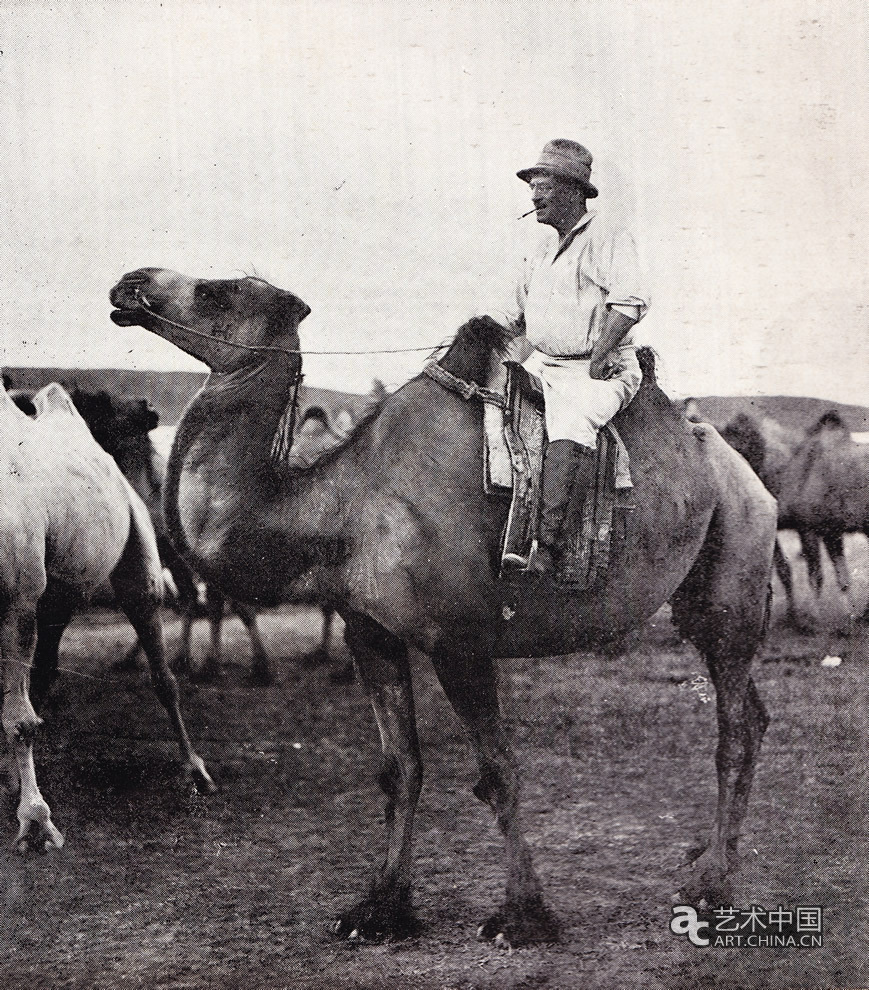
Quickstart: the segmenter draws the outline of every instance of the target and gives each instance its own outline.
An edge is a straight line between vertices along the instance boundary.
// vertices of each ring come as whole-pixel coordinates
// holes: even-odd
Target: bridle
[[[273,468],[278,471],[289,455],[293,444],[300,386],[304,377],[301,372],[301,359],[292,375],[291,396],[281,416],[271,447],[270,457]],[[289,358],[296,356],[301,357],[302,352],[297,349],[284,348],[271,345],[249,345],[216,336],[173,321],[155,311],[144,293],[137,287],[134,291],[134,297],[144,312],[165,324],[172,326],[188,334],[252,353],[267,352],[282,354]],[[212,371],[212,375],[219,374]]]
[[[302,350],[284,348],[271,345],[249,345],[219,337],[190,327],[171,320],[154,310],[150,302],[140,288],[135,288],[134,297],[144,311],[149,315],[164,323],[197,337],[213,341],[231,347],[251,352],[271,352],[289,355],[302,355]]]
[[[174,321],[157,312],[140,288],[136,287],[133,294],[136,301],[145,313],[157,320],[193,336],[226,346],[253,353],[270,353],[281,354],[289,358],[298,356],[301,360],[302,351],[273,345],[251,345],[223,338]],[[300,359],[298,367],[293,374],[292,395],[281,417],[271,448],[271,464],[276,471],[285,465],[293,444],[299,389],[303,378]],[[353,351],[305,351],[310,355],[360,355],[386,353],[427,352],[431,353],[438,348],[423,347]]]
[[[249,345],[219,337],[170,320],[153,309],[150,302],[140,289],[135,288],[134,297],[144,311],[158,320],[194,336],[210,340],[231,347],[252,352],[270,352],[288,355],[333,356],[347,355],[354,356],[377,354],[432,352],[445,345],[441,344],[418,347],[362,350],[330,350],[326,351],[291,349],[268,345]]]

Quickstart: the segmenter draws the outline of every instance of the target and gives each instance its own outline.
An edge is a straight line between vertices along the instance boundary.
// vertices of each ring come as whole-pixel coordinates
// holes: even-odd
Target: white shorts
[[[554,358],[537,351],[527,361],[528,370],[538,375],[543,383],[548,442],[565,439],[596,450],[598,431],[632,400],[641,385],[642,375],[636,356],[634,345],[626,345],[618,349],[620,370],[614,377],[606,380],[592,379],[589,374],[591,360],[566,359]]]

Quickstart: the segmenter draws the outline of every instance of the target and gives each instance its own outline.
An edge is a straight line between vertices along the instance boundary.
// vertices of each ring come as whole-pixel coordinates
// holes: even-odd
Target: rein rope
[[[361,350],[345,350],[323,351],[291,349],[268,345],[250,345],[222,338],[173,321],[155,311],[144,294],[137,291],[135,296],[146,312],[158,320],[194,336],[214,341],[223,345],[252,352],[272,352],[287,355],[306,355],[327,356],[381,354],[423,352],[430,352],[446,345],[443,344],[406,348]]]
[[[423,367],[422,373],[467,401],[474,399],[503,409],[506,405],[505,398],[501,393],[482,387],[475,382],[462,379],[445,370],[433,359]],[[270,458],[273,469],[277,471],[287,462],[293,445],[299,390],[303,376],[299,367],[294,376],[292,396],[280,419],[270,451]],[[283,354],[288,357],[303,355],[302,350],[284,348],[271,345],[250,345],[222,338],[173,321],[155,311],[144,293],[136,290],[136,298],[146,312],[158,320],[192,335],[249,352],[267,352]],[[304,351],[310,355],[355,355],[416,352],[425,351],[430,352],[436,348],[424,347],[354,351]]]

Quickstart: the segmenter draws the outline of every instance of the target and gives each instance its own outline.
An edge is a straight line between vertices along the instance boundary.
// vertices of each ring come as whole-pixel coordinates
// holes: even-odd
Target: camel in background
[[[131,399],[102,392],[94,394],[77,390],[72,393],[73,400],[97,441],[115,460],[147,508],[156,532],[158,548],[163,565],[169,570],[175,587],[177,607],[182,619],[181,647],[173,666],[180,672],[202,682],[212,681],[220,676],[223,664],[222,625],[226,599],[219,590],[206,584],[204,602],[200,605],[200,583],[194,571],[173,546],[167,534],[162,506],[162,490],[166,467],[165,458],[154,448],[149,433],[159,425],[159,416],[143,398]],[[245,626],[250,640],[252,657],[249,678],[255,684],[269,684],[273,680],[269,660],[257,623],[257,611],[247,604],[230,601],[230,605]],[[194,621],[204,615],[210,626],[209,651],[200,667],[194,671],[192,663],[192,632]],[[124,662],[130,664],[135,661],[139,646],[134,646]]]
[[[159,425],[159,414],[143,399],[130,399],[102,392],[93,394],[77,390],[72,393],[73,401],[103,448],[112,455],[147,507],[155,528],[161,560],[170,573],[177,593],[176,600],[182,619],[181,648],[175,664],[177,670],[200,682],[210,682],[220,677],[223,665],[222,625],[226,601],[246,628],[250,640],[252,657],[248,679],[252,684],[267,685],[273,681],[270,661],[258,627],[257,610],[246,603],[227,599],[213,584],[203,583],[204,599],[200,606],[200,579],[173,546],[166,531],[162,503],[162,492],[167,460],[155,447],[149,433]],[[305,458],[313,458],[342,439],[329,426],[327,414],[320,406],[311,406],[304,414],[295,449]],[[323,603],[320,645],[303,659],[306,664],[313,666],[329,661],[335,611]],[[209,650],[200,666],[193,670],[191,641],[193,624],[200,616],[209,620]],[[332,678],[337,682],[348,679],[347,671],[337,671]],[[133,647],[126,660],[133,663],[139,648]],[[315,604],[303,597],[293,604]]]
[[[110,291],[117,326],[142,325],[210,366],[212,373],[180,422],[168,466],[165,500],[169,532],[196,569],[232,596],[263,605],[289,600],[301,585],[337,607],[345,622],[345,637],[380,730],[383,757],[380,784],[386,795],[386,858],[364,898],[341,916],[335,932],[348,939],[400,936],[413,929],[411,870],[413,819],[423,777],[407,648],[426,652],[475,750],[481,777],[473,792],[491,806],[506,842],[506,903],[480,928],[480,935],[504,946],[556,938],[559,924],[547,908],[522,829],[516,764],[499,712],[494,658],[562,655],[637,628],[669,599],[677,625],[703,653],[716,688],[718,721],[718,803],[710,841],[683,880],[683,896],[723,904],[767,717],[749,668],[766,629],[776,518],[775,502],[749,467],[710,427],[689,424],[656,385],[652,353],[641,352],[645,383],[616,422],[631,459],[636,501],[602,584],[582,594],[550,583],[506,583],[498,580],[499,546],[508,508],[482,491],[482,392],[507,345],[507,332],[488,317],[464,325],[438,363],[443,384],[424,372],[391,395],[339,445],[305,469],[290,466],[300,370],[299,322],[311,311],[301,299],[258,278],[207,281],[149,267],[128,274]]]
[[[781,487],[782,474],[802,439],[802,435],[795,431],[787,429],[770,417],[764,416],[759,420],[745,413],[739,413],[721,430],[721,434],[728,444],[740,453],[760,478],[769,492],[778,498]],[[774,567],[785,591],[789,624],[798,629],[805,628],[806,622],[797,610],[791,566],[777,537],[774,552]],[[817,537],[808,532],[799,534],[802,547],[808,561],[819,553]],[[779,529],[792,528],[783,524],[779,516]]]
[[[35,419],[30,419],[0,388],[0,542],[0,655],[3,683],[2,721],[20,791],[16,845],[23,851],[42,842],[46,848],[60,848],[64,839],[52,822],[50,810],[38,788],[33,758],[33,742],[41,722],[36,712],[57,673],[59,641],[76,608],[106,580],[110,580],[118,602],[132,624],[148,657],[153,685],[173,724],[187,766],[206,790],[215,789],[202,760],[193,750],[180,712],[178,688],[166,662],[160,617],[162,574],[153,527],[145,508],[113,460],[95,441],[65,390],[53,383],[33,396]]]
[[[809,583],[816,596],[820,595],[823,582],[821,543],[826,547],[835,570],[838,586],[848,602],[850,617],[857,615],[850,578],[844,555],[842,538],[845,532],[867,531],[869,495],[869,448],[853,441],[847,426],[835,410],[826,412],[804,435],[785,428],[767,416],[758,421],[745,414],[738,414],[722,431],[722,436],[743,455],[779,503],[779,529],[792,529],[797,532],[807,567]],[[790,566],[777,540],[774,565],[787,594],[789,622],[797,628],[811,626],[796,610]]]
[[[855,619],[858,609],[853,594],[849,570],[844,556],[843,537],[845,533],[861,532],[869,536],[869,446],[856,443],[838,412],[832,409],[823,415],[809,432],[779,477],[779,503],[780,525],[795,528],[803,539],[805,547],[812,540],[816,552],[807,555],[810,582],[816,593],[820,592],[822,581],[821,559],[817,547],[819,538],[827,549],[835,570],[838,586],[848,602],[850,619]],[[869,605],[861,618],[869,621]]]

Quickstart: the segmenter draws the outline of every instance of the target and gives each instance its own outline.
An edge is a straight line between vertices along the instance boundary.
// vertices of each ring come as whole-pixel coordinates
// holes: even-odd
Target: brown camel
[[[232,595],[263,605],[287,599],[302,582],[336,604],[346,624],[345,636],[379,726],[383,755],[380,783],[386,795],[387,856],[367,895],[340,918],[335,932],[352,939],[399,935],[412,928],[411,885],[412,825],[423,776],[407,650],[410,644],[428,654],[473,746],[481,774],[473,792],[492,807],[507,844],[506,904],[479,929],[482,936],[512,945],[555,938],[557,923],[546,907],[521,822],[516,764],[499,714],[494,657],[565,655],[636,627],[670,599],[677,623],[704,653],[717,691],[719,797],[711,841],[688,872],[690,895],[719,903],[727,872],[736,862],[738,838],[767,716],[750,674],[750,663],[765,630],[776,514],[774,501],[745,463],[709,428],[688,424],[654,382],[653,363],[646,358],[646,385],[617,421],[631,458],[637,501],[603,587],[581,594],[550,585],[510,584],[497,580],[500,537],[507,509],[481,491],[482,414],[473,392],[487,381],[490,363],[506,343],[504,329],[485,317],[463,326],[438,364],[464,383],[464,397],[421,374],[393,394],[339,446],[306,470],[286,467],[301,361],[297,326],[310,310],[299,298],[260,279],[200,280],[152,267],[127,274],[110,293],[116,325],[143,325],[206,363],[213,372],[181,421],[168,466],[166,504],[169,532],[202,572]]]
[[[75,391],[71,397],[97,440],[114,458],[148,509],[155,529],[161,560],[170,572],[177,591],[177,605],[182,617],[181,652],[175,663],[176,670],[200,682],[209,682],[221,677],[223,663],[222,624],[227,602],[246,628],[251,646],[251,664],[248,678],[251,684],[268,685],[273,679],[270,662],[258,626],[256,609],[245,602],[229,600],[212,584],[204,584],[204,602],[200,606],[200,582],[196,574],[174,547],[167,534],[162,506],[162,492],[167,462],[151,441],[150,432],[159,424],[159,416],[144,399],[130,399],[106,393],[90,393]],[[308,458],[336,444],[340,438],[329,428],[325,412],[313,406],[302,419],[312,423],[323,421],[327,426],[322,434],[302,428],[295,449]],[[312,666],[327,662],[330,655],[334,610],[324,605],[320,644],[302,662]],[[200,666],[194,670],[192,663],[192,629],[203,608],[210,627],[209,650]],[[134,661],[138,648],[134,646],[126,662]],[[303,597],[293,604],[318,604]]]
[[[155,449],[149,434],[159,423],[159,417],[145,399],[129,399],[104,393],[75,392],[72,398],[99,443],[115,460],[147,508],[155,529],[161,561],[171,574],[177,593],[177,601],[182,620],[181,651],[175,663],[178,671],[201,681],[210,681],[220,676],[223,660],[221,628],[226,597],[216,588],[206,585],[204,607],[210,626],[210,649],[201,667],[194,672],[192,664],[192,628],[201,611],[198,579],[195,573],[173,546],[167,534],[162,507],[162,491],[166,466],[165,458]],[[231,601],[230,605],[244,624],[250,639],[252,655],[250,679],[254,684],[269,684],[272,679],[269,661],[257,624],[257,610],[245,603]],[[134,662],[138,648],[134,647],[125,662]]]
[[[745,458],[749,465],[761,479],[768,490],[778,499],[781,490],[783,472],[803,439],[797,431],[788,430],[770,417],[764,416],[760,420],[741,412],[721,430],[722,437]],[[785,590],[789,623],[800,630],[808,625],[797,611],[791,566],[777,538],[774,551],[774,568]],[[803,530],[799,534],[803,552],[809,567],[810,579],[816,564],[819,575],[819,542],[816,534]],[[780,515],[779,529],[793,528],[784,524]]]
[[[194,752],[181,717],[177,685],[165,659],[159,610],[162,597],[162,575],[153,528],[144,506],[109,455],[96,443],[67,393],[55,383],[34,395],[35,420],[20,411],[3,388],[0,392],[0,508],[0,653],[4,689],[2,720],[20,786],[18,847],[23,850],[42,840],[46,848],[60,847],[64,841],[38,788],[33,759],[33,741],[41,721],[36,713],[57,672],[59,642],[75,608],[106,580],[110,580],[118,601],[135,629],[148,656],[154,687],[174,726],[186,764],[207,791],[215,788],[200,757]]]
[[[824,543],[833,563],[838,584],[849,605],[849,616],[856,617],[857,609],[843,547],[843,535],[850,532],[861,532],[869,536],[869,446],[854,442],[846,425],[837,412],[833,410],[824,414],[808,432],[807,436],[781,474],[778,496],[781,525],[794,528],[800,533],[805,545],[812,540],[815,552],[807,555],[810,582],[817,594],[821,589],[822,575],[818,538]],[[862,619],[869,619],[869,606]]]

